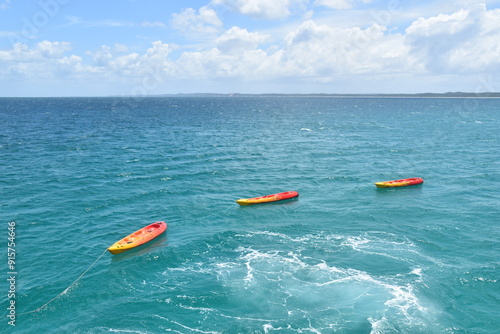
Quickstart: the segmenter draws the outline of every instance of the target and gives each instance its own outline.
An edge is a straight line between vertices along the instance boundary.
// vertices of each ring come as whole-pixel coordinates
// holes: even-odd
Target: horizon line
[[[482,92],[478,93],[466,92],[455,92],[437,93],[427,92],[425,93],[169,93],[159,94],[137,95],[119,95],[71,96],[0,96],[0,98],[137,98],[160,97],[267,97],[350,97],[418,97],[429,98],[436,97],[459,98],[500,98],[500,92]]]

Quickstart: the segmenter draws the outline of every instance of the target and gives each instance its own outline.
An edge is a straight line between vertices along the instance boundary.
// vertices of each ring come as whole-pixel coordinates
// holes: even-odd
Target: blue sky
[[[457,91],[478,92],[500,91],[500,1],[448,0],[435,1],[397,0],[205,0],[191,1],[129,0],[0,0],[0,96],[87,96],[164,94],[209,92],[214,93],[408,93]]]

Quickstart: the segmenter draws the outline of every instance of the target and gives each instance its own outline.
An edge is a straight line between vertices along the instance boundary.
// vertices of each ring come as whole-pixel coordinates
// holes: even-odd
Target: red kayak
[[[108,248],[108,251],[114,254],[118,254],[139,246],[144,244],[152,240],[162,234],[167,229],[167,225],[164,221],[159,221],[142,228],[122,239],[118,241]]]
[[[375,185],[379,188],[403,187],[407,186],[411,186],[421,184],[425,181],[421,178],[417,177],[418,178],[410,178],[397,180],[380,182],[375,183]]]
[[[248,205],[273,202],[285,200],[294,198],[299,196],[299,193],[296,191],[287,191],[289,192],[284,192],[275,194],[252,198],[244,199],[240,199],[236,200],[237,203],[241,205]]]

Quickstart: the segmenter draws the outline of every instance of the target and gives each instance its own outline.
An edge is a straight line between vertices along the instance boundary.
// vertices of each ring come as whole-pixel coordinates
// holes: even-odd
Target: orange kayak
[[[285,200],[297,197],[300,195],[297,191],[287,191],[289,192],[284,192],[275,194],[252,198],[244,199],[240,199],[236,200],[237,203],[241,205],[248,205],[273,202]]]
[[[162,234],[167,229],[167,225],[164,221],[159,221],[142,228],[115,243],[108,248],[108,251],[114,254],[118,254],[139,246],[144,244],[152,240]]]
[[[418,178],[410,178],[398,180],[379,182],[375,183],[375,185],[379,188],[383,188],[400,187],[416,185],[421,184],[424,182],[422,178],[416,177]]]

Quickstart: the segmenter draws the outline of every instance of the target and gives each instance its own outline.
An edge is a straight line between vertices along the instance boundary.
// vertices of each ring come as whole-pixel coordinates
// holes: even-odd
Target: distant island
[[[360,98],[364,97],[375,98],[379,97],[380,98],[500,98],[500,92],[484,92],[480,93],[460,92],[448,92],[446,93],[426,93],[404,94],[337,94],[317,93],[295,94],[273,93],[254,94],[234,93],[227,94],[219,93],[190,93],[168,94],[162,94],[148,95],[154,97],[353,97]]]

